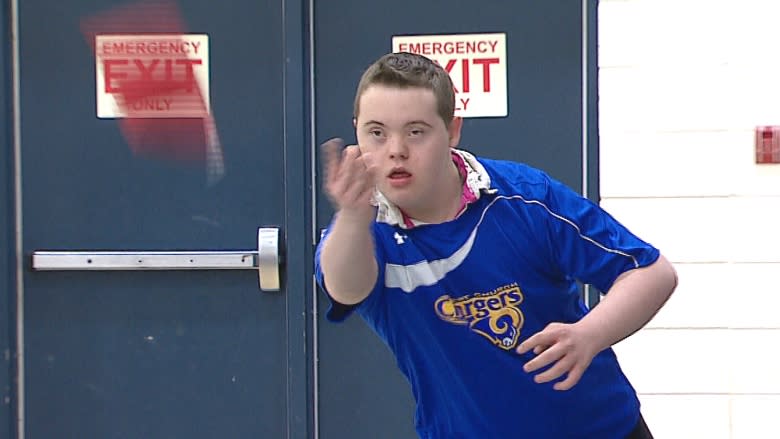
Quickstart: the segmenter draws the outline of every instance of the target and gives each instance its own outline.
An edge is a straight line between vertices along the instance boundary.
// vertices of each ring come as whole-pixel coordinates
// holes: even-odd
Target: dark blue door
[[[591,102],[585,92],[596,84],[585,73],[593,68],[584,53],[586,35],[594,35],[584,23],[594,23],[595,2],[504,0],[483,2],[442,0],[424,1],[402,0],[390,3],[334,1],[315,4],[314,46],[315,72],[315,117],[317,141],[339,135],[354,143],[354,134],[351,124],[354,91],[363,69],[381,55],[392,50],[393,36],[505,33],[506,44],[508,117],[465,119],[461,146],[479,155],[521,161],[542,168],[574,189],[586,193],[585,182],[593,179],[584,171],[594,164],[587,165],[585,143],[587,137],[594,142],[595,118],[586,126],[585,105]],[[339,326],[325,321],[323,317],[318,320],[318,347],[319,433],[322,438],[386,438],[415,437],[413,425],[414,409],[409,385],[398,371],[390,352],[358,317],[354,316]],[[326,226],[332,213],[326,197],[321,196],[317,211],[317,224],[321,228]],[[319,316],[325,316],[326,299],[319,295]],[[456,59],[454,66],[459,69],[462,59]]]
[[[20,147],[21,158],[23,279],[19,319],[23,339],[18,400],[24,438],[271,438],[308,436],[304,305],[310,261],[304,238],[312,227],[306,227],[303,119],[301,6],[280,1],[237,1],[120,2],[110,0],[66,2],[19,1]],[[96,61],[92,48],[94,33],[155,34],[173,32],[208,35],[211,119],[97,118],[96,112]],[[36,252],[169,251],[256,251],[258,227],[279,227],[285,260],[280,292],[261,292],[256,270],[39,270],[29,259]],[[164,71],[164,61],[153,65],[152,54],[174,49],[137,45],[123,48],[125,55],[148,55],[139,62],[150,77]],[[76,262],[97,265],[106,264],[105,258]]]

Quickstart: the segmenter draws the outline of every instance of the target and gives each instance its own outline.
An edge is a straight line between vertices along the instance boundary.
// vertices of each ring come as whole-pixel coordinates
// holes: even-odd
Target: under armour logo
[[[395,240],[398,245],[404,244],[405,241],[404,241],[407,237],[406,235],[402,235],[397,232],[394,235]]]

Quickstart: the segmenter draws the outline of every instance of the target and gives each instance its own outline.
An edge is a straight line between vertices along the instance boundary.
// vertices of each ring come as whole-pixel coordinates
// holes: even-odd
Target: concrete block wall
[[[680,284],[675,296],[647,327],[615,347],[625,371],[640,393],[644,413],[657,439],[780,439],[780,165],[755,164],[754,128],[761,125],[780,125],[780,0],[601,0],[599,6],[600,165],[602,205],[636,233],[659,247],[678,269]]]

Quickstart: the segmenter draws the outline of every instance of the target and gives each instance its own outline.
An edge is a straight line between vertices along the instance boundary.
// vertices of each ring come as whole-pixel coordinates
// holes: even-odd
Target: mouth
[[[412,174],[403,168],[394,168],[387,176],[390,186],[396,188],[401,188],[406,186],[411,183],[412,178]]]
[[[402,168],[396,168],[391,171],[388,175],[388,176],[391,180],[396,179],[403,179],[411,177],[411,173]]]

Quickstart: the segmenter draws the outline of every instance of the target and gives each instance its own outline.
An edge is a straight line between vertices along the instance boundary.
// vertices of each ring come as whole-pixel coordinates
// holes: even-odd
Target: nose
[[[390,139],[388,151],[389,155],[391,159],[408,159],[408,149],[403,138],[395,137]]]

